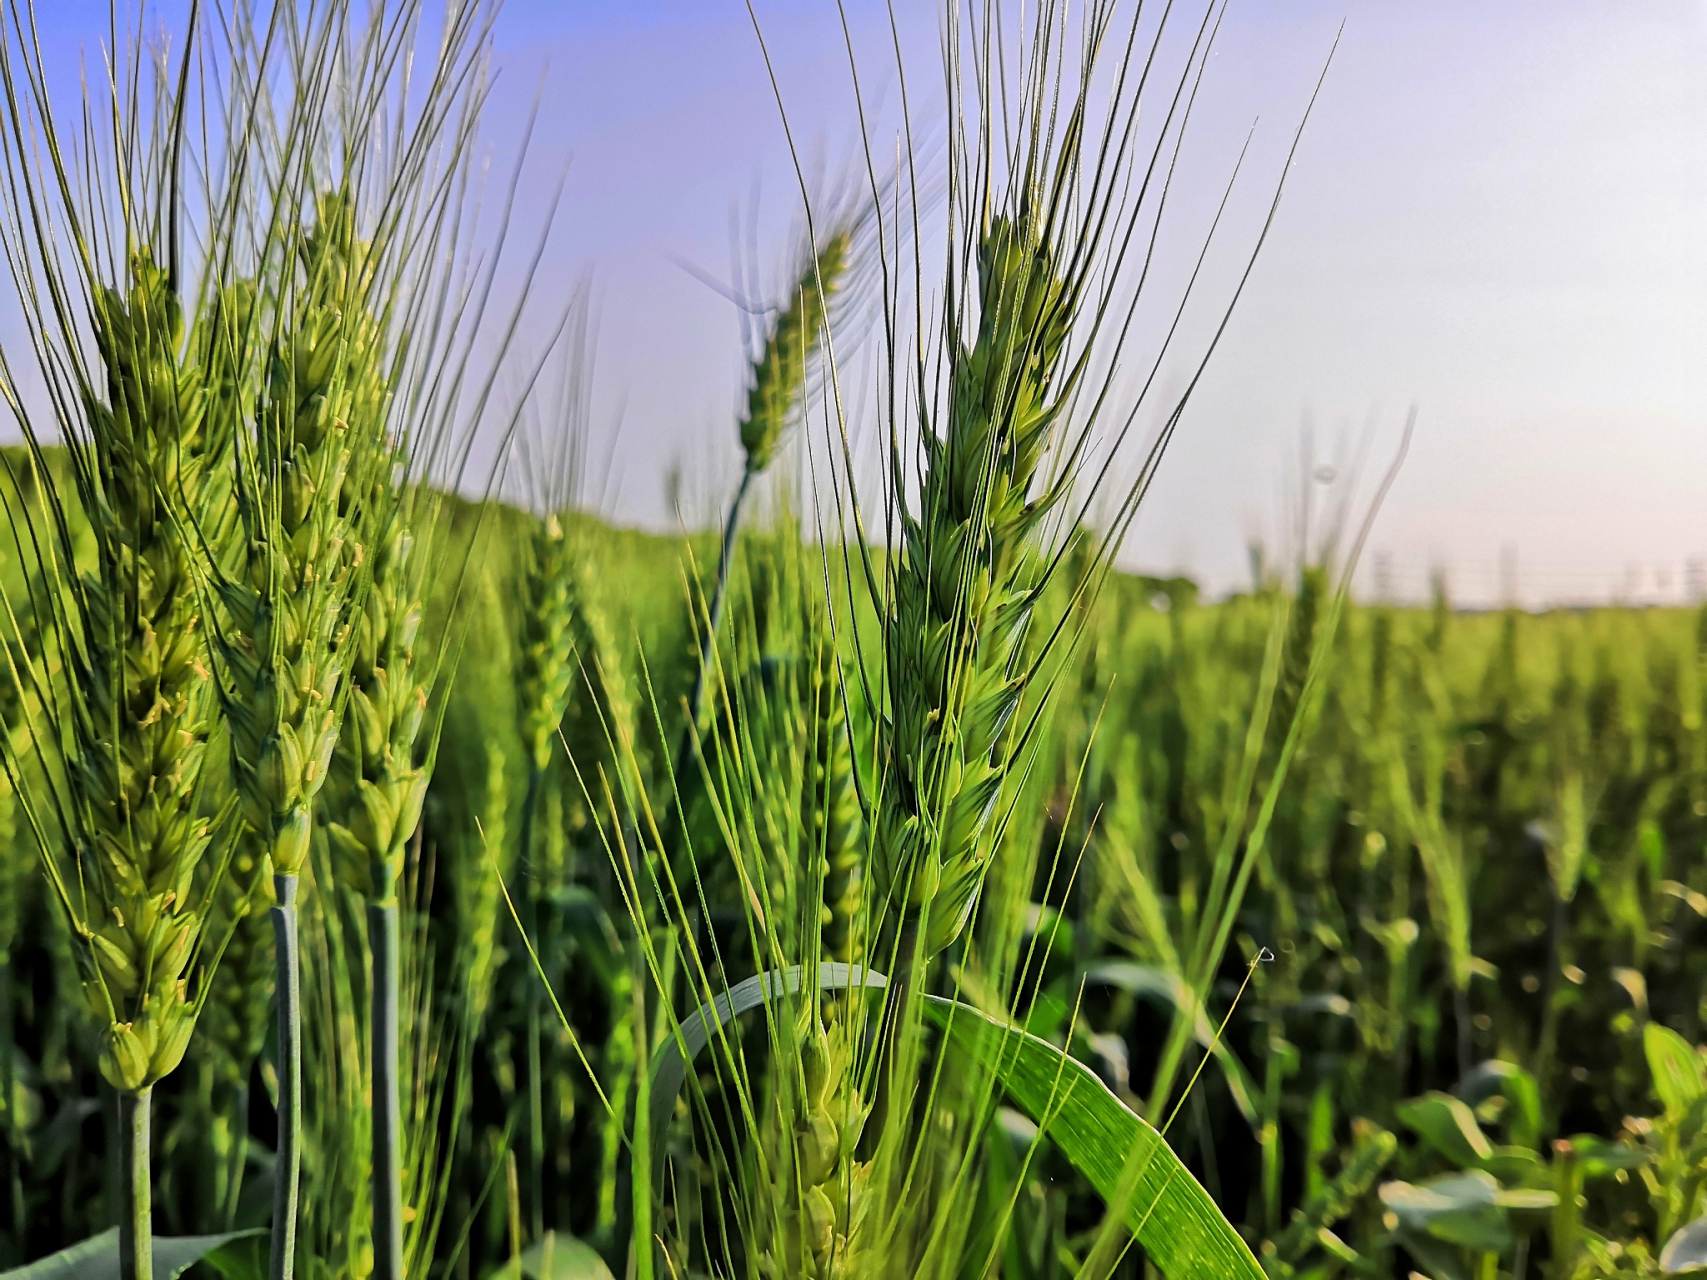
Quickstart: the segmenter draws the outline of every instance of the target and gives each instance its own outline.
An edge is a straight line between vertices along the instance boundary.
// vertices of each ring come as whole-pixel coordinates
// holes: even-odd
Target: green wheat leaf
[[[0,1280],[119,1280],[119,1240],[117,1228],[111,1229],[23,1267],[0,1274]],[[264,1234],[261,1228],[214,1235],[178,1237],[154,1237],[153,1242],[154,1274],[164,1280],[172,1280],[211,1252],[233,1241]]]
[[[1493,1149],[1468,1106],[1461,1100],[1439,1092],[1432,1092],[1424,1096],[1401,1104],[1396,1111],[1400,1121],[1418,1133],[1427,1144],[1460,1168],[1474,1167],[1492,1156]]]
[[[569,1234],[547,1231],[546,1237],[527,1247],[518,1257],[522,1274],[532,1280],[611,1280],[612,1273],[599,1254],[583,1241]]]
[[[1654,1088],[1668,1114],[1678,1115],[1688,1110],[1691,1104],[1707,1092],[1707,1071],[1699,1054],[1680,1034],[1654,1023],[1649,1023],[1644,1029],[1644,1050],[1653,1076]]]
[[[1157,1131],[1127,1107],[1088,1068],[1048,1042],[1001,1023],[960,1002],[927,995],[924,1010],[953,1040],[996,1074],[1010,1095],[1106,1200],[1116,1197],[1124,1185],[1131,1188],[1121,1212],[1123,1219],[1151,1259],[1173,1280],[1259,1278],[1264,1274],[1244,1241]],[[1132,1162],[1141,1162],[1135,1182],[1128,1174]]]

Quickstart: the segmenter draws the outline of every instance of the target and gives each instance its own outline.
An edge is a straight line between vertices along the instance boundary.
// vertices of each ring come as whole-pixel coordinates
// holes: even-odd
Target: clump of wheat
[[[981,234],[978,259],[979,311],[975,341],[952,349],[947,421],[940,437],[927,427],[922,433],[925,461],[917,518],[905,518],[890,619],[883,629],[891,705],[881,745],[885,781],[875,823],[872,868],[880,901],[928,919],[925,948],[935,954],[961,931],[975,900],[992,847],[993,817],[1011,756],[1010,722],[1029,678],[1022,649],[1042,573],[1035,535],[1065,491],[1060,483],[1037,486],[1061,410],[1056,384],[1070,317],[1057,265],[1035,214],[1023,208],[1016,216],[994,218]]]

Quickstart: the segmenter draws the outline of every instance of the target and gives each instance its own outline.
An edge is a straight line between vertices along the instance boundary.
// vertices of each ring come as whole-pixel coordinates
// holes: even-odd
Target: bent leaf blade
[[[1132,1188],[1119,1214],[1156,1265],[1172,1280],[1262,1280],[1264,1274],[1253,1254],[1209,1196],[1155,1129],[1123,1104],[1089,1068],[1047,1042],[991,1018],[967,1004],[934,996],[925,996],[924,1011],[958,1045],[993,1073],[1009,1094],[1107,1201],[1118,1195],[1124,1185]],[[1137,1160],[1136,1183],[1129,1178],[1129,1162]]]

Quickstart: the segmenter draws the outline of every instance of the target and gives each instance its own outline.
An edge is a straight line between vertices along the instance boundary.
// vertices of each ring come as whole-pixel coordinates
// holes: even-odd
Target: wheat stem
[[[544,1133],[540,995],[538,983],[527,984],[526,1025],[526,1043],[528,1094],[528,1152],[531,1182],[530,1225],[533,1239],[542,1239],[544,1230]],[[524,799],[521,823],[522,870],[527,877],[528,930],[530,939],[540,940],[539,879],[532,861],[533,830],[544,770],[536,763],[530,769]]]
[[[714,659],[716,642],[726,604],[727,586],[743,508],[756,472],[750,464],[744,469],[730,506],[721,540],[718,567],[688,707],[688,722],[684,730],[684,743],[677,760],[685,760],[688,750],[697,743],[700,715],[709,671]]]
[[[301,1153],[300,1136],[302,1041],[300,962],[296,898],[299,879],[294,875],[274,875],[276,902],[270,913],[275,935],[276,964],[278,1105],[271,1246],[269,1272],[270,1280],[292,1280],[294,1269]]]
[[[152,1085],[133,1091],[121,1091],[118,1096],[120,1153],[119,1184],[121,1208],[119,1228],[120,1280],[152,1280],[153,1271],[151,1183],[151,1101]]]
[[[369,906],[369,939],[372,956],[372,1025],[371,1036],[373,1119],[372,1171],[374,1275],[377,1280],[403,1280],[402,1126],[400,1100],[399,1010],[401,945],[399,913],[394,884],[380,886],[382,897]]]

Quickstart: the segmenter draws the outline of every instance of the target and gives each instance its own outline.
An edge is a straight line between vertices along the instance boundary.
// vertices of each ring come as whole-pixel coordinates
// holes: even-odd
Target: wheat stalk
[[[271,870],[280,1056],[280,1089],[272,1271],[276,1280],[293,1272],[300,1159],[301,1062],[300,989],[297,931],[297,882],[307,862],[316,798],[324,785],[339,732],[348,661],[346,637],[357,580],[348,562],[352,520],[339,501],[352,453],[349,424],[384,412],[389,393],[381,362],[379,325],[363,306],[369,271],[347,197],[324,195],[291,263],[284,331],[272,342],[252,438],[239,454],[237,502],[244,539],[240,570],[227,576],[213,563],[227,622],[215,630],[221,698],[231,737],[230,764],[258,867]]]

